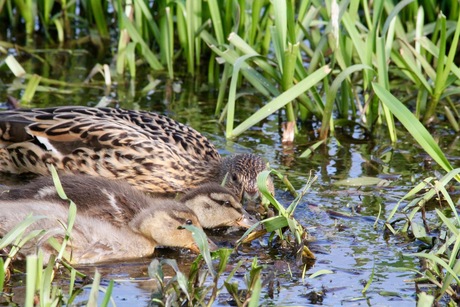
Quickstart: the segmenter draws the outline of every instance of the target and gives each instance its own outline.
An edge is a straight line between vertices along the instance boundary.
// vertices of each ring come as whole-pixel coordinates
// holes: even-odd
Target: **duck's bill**
[[[218,247],[213,241],[208,238],[207,240],[209,248],[210,251],[214,251],[218,249]],[[200,250],[197,244],[195,243],[194,243],[188,248],[193,252],[199,254],[200,252]]]

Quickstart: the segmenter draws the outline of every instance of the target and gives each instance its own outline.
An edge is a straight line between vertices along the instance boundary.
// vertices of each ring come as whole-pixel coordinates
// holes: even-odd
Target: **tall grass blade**
[[[24,232],[29,226],[37,221],[37,220],[45,218],[45,216],[34,216],[30,215],[20,223],[17,225],[12,229],[5,235],[3,237],[0,241],[0,249],[2,249],[8,246],[9,245],[20,236],[24,233]]]
[[[102,37],[107,38],[109,37],[107,24],[105,20],[106,15],[105,14],[104,9],[102,5],[105,2],[99,1],[95,1],[91,0],[90,2],[93,16],[94,16],[96,23],[97,28],[99,33]]]
[[[390,93],[380,85],[374,82],[373,87],[376,94],[379,98],[390,110],[404,126],[419,144],[442,168],[448,172],[454,169],[453,168],[436,142],[431,135],[426,129],[405,106]]]
[[[3,293],[4,285],[6,277],[4,266],[4,262],[3,257],[0,257],[0,293]]]
[[[41,283],[40,292],[40,305],[43,306],[50,306],[51,304],[51,298],[52,283],[54,276],[54,268],[55,260],[54,255],[51,255],[50,258],[49,262],[43,273],[43,277],[38,277],[38,281]],[[43,254],[41,253],[40,252],[39,257],[43,258]],[[39,270],[41,273],[41,266],[39,266]]]
[[[233,70],[229,90],[229,94],[227,106],[227,119],[226,132],[227,136],[231,135],[232,131],[233,131],[234,117],[236,106],[236,93],[237,89],[238,77],[240,71],[246,60],[254,56],[255,55],[246,55],[237,59],[237,60],[233,66]]]
[[[322,121],[322,125],[320,133],[320,139],[326,139],[329,129],[333,129],[332,113],[335,99],[338,90],[341,85],[341,83],[353,73],[360,70],[368,69],[372,70],[372,68],[367,65],[361,64],[357,64],[359,65],[354,65],[349,67],[338,75],[332,84],[329,90],[326,94],[326,104],[324,108]]]
[[[377,37],[376,42],[376,48],[377,60],[379,69],[377,70],[379,83],[387,90],[390,88],[387,65],[387,60],[390,55],[385,55],[385,41],[383,37]],[[383,103],[383,108],[391,141],[393,143],[395,143],[397,139],[396,130],[393,116],[386,105]]]
[[[90,292],[88,301],[87,306],[93,307],[97,307],[98,305],[98,298],[100,282],[101,276],[98,270],[96,269],[94,274],[93,281]]]
[[[390,25],[393,21],[393,20],[397,18],[399,13],[407,6],[411,3],[415,1],[413,0],[405,0],[403,1],[399,1],[394,7],[386,19],[383,27],[381,32],[382,36],[385,36],[387,32],[390,27]]]
[[[25,303],[25,307],[32,307],[35,305],[34,302],[35,294],[37,279],[36,280],[38,267],[37,266],[38,259],[37,255],[29,255],[26,259],[26,273],[27,271],[26,280],[26,288]]]
[[[106,307],[108,306],[110,301],[112,301],[112,305],[115,306],[115,304],[113,301],[112,295],[114,283],[113,279],[111,280],[110,280],[109,284],[105,291],[105,294],[100,306],[102,307]]]
[[[415,253],[413,254],[407,254],[404,256],[414,256],[428,259],[439,265],[445,269],[456,281],[459,285],[460,279],[458,275],[453,270],[444,260],[432,254],[422,253]]]
[[[318,83],[330,73],[331,69],[327,66],[323,66],[315,72],[292,87],[268,103],[258,111],[247,119],[233,130],[230,135],[229,133],[226,138],[231,138],[235,137],[239,135],[262,120],[275,112],[299,96],[307,91]]]
[[[223,45],[225,43],[224,30],[223,32],[222,20],[219,7],[219,2],[216,0],[208,0],[208,4],[209,8],[215,35],[217,41],[219,45]]]
[[[21,102],[23,103],[27,103],[27,104],[31,102],[36,92],[41,79],[41,77],[35,74],[29,79],[29,81],[22,97],[21,98]]]
[[[138,43],[141,47],[143,56],[152,69],[157,70],[163,70],[164,68],[162,64],[160,62],[147,44],[138,32],[138,31],[131,22],[124,14],[123,17],[123,21],[127,31],[129,35],[133,41]]]

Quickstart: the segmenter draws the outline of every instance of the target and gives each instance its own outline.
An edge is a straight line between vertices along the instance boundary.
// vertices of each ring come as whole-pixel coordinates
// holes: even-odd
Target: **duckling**
[[[121,180],[111,180],[85,175],[62,175],[60,180],[67,197],[75,202],[79,211],[91,216],[107,221],[119,227],[126,225],[138,212],[146,208],[161,207],[173,201],[163,198],[154,198],[144,194]],[[192,210],[198,218],[201,225],[206,228],[228,227],[232,226],[248,228],[255,224],[255,219],[246,212],[233,194],[226,188],[216,183],[209,183],[194,189],[190,190],[178,201]],[[68,201],[60,198],[51,177],[41,176],[23,186],[12,187],[0,192],[0,200],[15,200],[19,199],[40,200],[59,202],[67,207]]]
[[[48,174],[47,163],[66,173],[80,173],[112,179],[122,179],[144,192],[173,194],[211,182],[221,183],[225,180],[225,185],[240,199],[254,200],[258,198],[257,175],[266,169],[266,164],[261,157],[251,154],[238,154],[222,158],[207,138],[195,130],[170,118],[152,112],[105,108],[97,108],[77,106],[7,111],[0,113],[0,168],[1,172],[18,173],[30,172],[40,174]],[[273,184],[270,178],[267,183],[273,193]]]
[[[144,208],[135,214],[127,224],[118,227],[109,222],[78,211],[66,250],[70,255],[67,260],[73,264],[84,264],[105,262],[115,260],[139,258],[151,256],[156,246],[163,246],[187,248],[195,252],[199,251],[190,231],[183,229],[182,225],[186,224],[202,228],[195,214],[189,209],[180,205],[176,202],[172,201],[160,207],[154,207]],[[21,249],[21,256],[36,253],[37,249],[42,249],[44,253],[44,260],[48,263],[49,256],[56,252],[48,242],[49,237],[54,237],[61,243],[65,235],[64,225],[66,225],[68,214],[68,207],[64,206],[59,202],[43,200],[20,199],[22,200],[0,200],[0,238],[31,214],[41,218],[26,229],[27,234],[34,230],[46,230],[44,235],[36,237]],[[215,245],[210,241],[210,248],[215,250]]]

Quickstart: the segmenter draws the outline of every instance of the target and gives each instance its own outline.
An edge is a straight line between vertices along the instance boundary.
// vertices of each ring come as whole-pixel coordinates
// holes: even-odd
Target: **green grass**
[[[194,76],[207,67],[209,84],[220,84],[219,101],[215,112],[226,121],[228,138],[236,137],[277,110],[283,109],[287,123],[314,118],[321,122],[320,140],[334,135],[334,125],[340,125],[341,119],[357,121],[370,131],[385,123],[392,143],[396,141],[393,113],[376,97],[372,83],[376,82],[401,99],[405,95],[398,90],[401,82],[416,96],[414,100],[403,103],[415,108],[415,116],[425,124],[446,119],[454,130],[459,131],[459,114],[451,97],[458,94],[460,71],[456,65],[455,58],[460,30],[460,8],[445,1],[401,1],[395,5],[390,1],[377,0],[370,4],[360,1],[336,2],[335,0],[294,2],[282,0],[226,3],[217,1],[183,1],[127,2],[115,1],[112,9],[107,5],[84,1],[79,3],[44,0],[37,2],[20,0],[0,2],[0,20],[18,29],[25,28],[31,38],[33,33],[44,34],[50,40],[73,40],[71,24],[76,24],[81,36],[87,35],[100,46],[104,45],[110,35],[119,37],[115,57],[116,69],[111,70],[113,80],[128,74],[135,79],[138,65],[148,65],[153,71],[166,71],[170,79],[175,77],[175,68],[185,62],[188,74]],[[265,97],[266,107],[245,118],[240,126],[234,126],[239,97],[235,91],[242,86],[251,87]],[[53,82],[38,73],[36,77],[29,79],[27,90],[20,99],[28,103],[45,82]],[[449,15],[444,17],[442,9],[448,8]],[[38,26],[34,27],[34,20],[38,20]],[[63,88],[73,86],[64,83]],[[12,71],[18,71],[9,64]]]
[[[460,272],[460,262],[457,258],[460,248],[460,219],[455,205],[447,190],[454,180],[460,173],[460,169],[454,169],[441,178],[427,178],[412,190],[397,204],[387,220],[386,225],[393,233],[410,234],[416,240],[423,243],[425,247],[423,251],[407,255],[405,256],[422,258],[425,262],[424,270],[415,272],[419,275],[415,281],[423,283],[429,282],[436,286],[431,288],[429,295],[423,297],[428,300],[432,299],[438,302],[452,297],[451,304],[455,304],[456,292],[455,288],[460,282],[459,276]],[[439,231],[442,235],[435,239],[427,233],[424,225],[417,221],[420,213],[430,201],[439,203],[435,211],[438,218],[436,225],[429,225],[434,230]],[[411,200],[405,206],[401,206],[401,202],[407,199]],[[423,219],[425,225],[427,220]]]

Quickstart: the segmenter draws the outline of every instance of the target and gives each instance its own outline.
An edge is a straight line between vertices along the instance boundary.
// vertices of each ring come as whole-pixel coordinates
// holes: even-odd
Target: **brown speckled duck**
[[[152,255],[156,246],[163,246],[187,248],[195,252],[199,251],[190,231],[182,228],[183,224],[192,225],[201,228],[200,224],[195,214],[190,209],[173,201],[161,207],[156,206],[145,208],[134,214],[127,224],[118,227],[109,222],[78,211],[67,248],[68,254],[65,258],[70,262],[76,264],[96,263],[117,260],[138,258]],[[0,236],[1,238],[29,215],[40,216],[40,219],[27,228],[26,233],[36,230],[46,230],[45,234],[29,242],[20,251],[20,256],[34,254],[39,247],[44,253],[44,258],[47,263],[50,255],[57,253],[48,242],[49,237],[54,237],[61,243],[65,235],[64,225],[67,223],[68,207],[59,202],[47,200],[23,199],[19,200],[0,200]],[[211,248],[216,248],[211,241]]]
[[[122,227],[126,225],[143,210],[150,208],[162,208],[168,204],[174,206],[178,203],[192,210],[196,215],[201,225],[205,228],[228,227],[232,226],[248,228],[255,223],[255,219],[248,214],[234,195],[226,188],[216,183],[209,183],[189,191],[178,201],[173,201],[168,199],[146,195],[121,180],[111,180],[85,175],[65,175],[60,177],[61,184],[68,198],[74,201],[78,208],[78,212],[110,223],[118,227]],[[51,177],[42,176],[23,186],[11,187],[2,187],[0,194],[0,200],[17,200],[24,199],[32,202],[36,200],[49,201],[55,203],[61,203],[64,207],[68,207],[68,201],[60,198],[57,192]]]
[[[29,172],[41,174],[48,174],[47,164],[52,164],[62,172],[87,174],[112,179],[123,179],[143,192],[154,193],[171,193],[182,192],[209,182],[221,182],[226,178],[226,184],[238,197],[253,200],[258,198],[257,175],[266,168],[266,163],[258,156],[251,154],[239,154],[222,158],[208,139],[193,129],[170,118],[151,112],[118,109],[70,106],[64,107],[8,111],[0,112],[0,172],[19,173]],[[270,179],[269,186],[273,191],[273,185]]]

